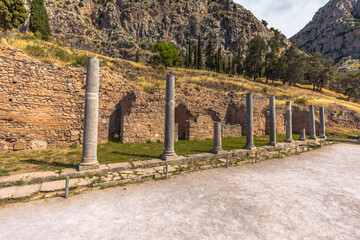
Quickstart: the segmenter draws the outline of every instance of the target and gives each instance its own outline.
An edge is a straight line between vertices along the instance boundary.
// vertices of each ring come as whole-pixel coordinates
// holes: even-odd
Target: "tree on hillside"
[[[197,69],[201,69],[203,67],[202,56],[202,50],[201,41],[201,37],[200,33],[198,37],[197,52]]]
[[[176,49],[174,47],[172,43],[168,43],[164,42],[163,43],[149,44],[149,46],[150,50],[154,53],[158,53],[157,55],[153,55],[151,59],[151,63],[155,65],[161,64],[165,66],[165,67],[169,67],[173,66],[176,62],[178,58],[178,53]]]
[[[353,71],[345,74],[341,74],[338,80],[343,90],[343,93],[348,96],[348,100],[350,100],[352,97],[357,98],[360,96],[360,71]]]
[[[310,54],[308,58],[307,57],[306,75],[306,79],[310,82],[308,83],[313,85],[313,89],[315,92],[315,88],[319,79],[321,71],[322,71],[322,61],[321,54],[319,53],[315,53],[314,55]]]
[[[215,50],[214,39],[215,37],[210,31],[207,36],[207,45],[205,51],[205,56],[206,60],[205,62],[206,68],[210,70],[214,70],[215,68]]]
[[[30,16],[29,27],[30,29],[33,33],[40,32],[44,40],[48,40],[51,35],[51,31],[49,23],[49,18],[46,9],[44,5],[44,0],[32,0],[31,7]]]
[[[248,53],[245,60],[244,64],[245,68],[245,74],[250,77],[253,77],[254,81],[255,81],[257,77],[262,74],[261,73],[263,68],[263,61],[264,55],[267,49],[267,45],[264,39],[260,36],[255,36],[248,44]]]
[[[218,48],[216,55],[215,62],[216,70],[219,74],[221,72],[222,68],[222,56],[221,45],[219,45]]]
[[[194,69],[197,69],[198,55],[198,49],[197,51],[198,47],[196,43],[193,47],[193,57],[194,55],[193,60],[193,65],[192,65]]]
[[[192,56],[193,58],[192,53],[192,47],[191,40],[189,40],[188,47],[188,58],[187,62],[188,64],[188,68],[191,68],[192,66],[192,62],[193,64],[192,60]]]
[[[25,8],[22,0],[2,0],[4,1],[0,1],[0,31],[5,31],[17,28],[25,21],[27,17],[26,10]]]
[[[304,80],[306,72],[307,58],[296,46],[292,45],[285,53],[285,55],[287,59],[287,66],[286,75],[283,81],[284,86],[285,85],[287,81],[289,85],[293,84],[294,86],[301,81]]]
[[[266,54],[265,59],[265,70],[266,82],[267,84],[269,79],[276,80],[274,79],[278,78],[276,69],[278,65],[278,63],[280,56],[280,32],[276,30],[274,30],[273,29],[274,35],[268,42],[268,47],[270,51]]]
[[[233,67],[237,75],[239,75],[243,73],[244,71],[244,55],[246,43],[245,39],[241,36],[237,38],[234,44],[234,46],[232,50],[234,58],[233,59]]]

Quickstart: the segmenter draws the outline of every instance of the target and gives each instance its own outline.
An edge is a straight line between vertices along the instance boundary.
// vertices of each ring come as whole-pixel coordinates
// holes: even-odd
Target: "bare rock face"
[[[204,0],[120,0],[105,1],[79,0],[68,1],[45,0],[45,4],[49,15],[52,34],[55,39],[68,46],[92,51],[113,57],[118,57],[135,60],[136,49],[141,49],[141,55],[146,57],[149,53],[147,48],[149,43],[155,43],[164,41],[173,43],[180,49],[185,50],[189,39],[195,43],[200,33],[204,39],[210,31],[216,35],[216,42],[222,45],[225,51],[230,49],[238,37],[242,36],[247,40],[251,39],[256,35],[260,35],[268,39],[273,35],[251,12],[230,0],[226,1]],[[289,41],[283,36],[283,48],[287,48]]]
[[[297,45],[302,50],[308,53],[313,53],[318,52],[322,53],[324,57],[339,60],[344,57],[352,56],[354,58],[360,58],[360,1],[356,0],[332,0],[319,10],[318,10],[311,22],[306,25],[301,31],[291,38],[291,41]]]

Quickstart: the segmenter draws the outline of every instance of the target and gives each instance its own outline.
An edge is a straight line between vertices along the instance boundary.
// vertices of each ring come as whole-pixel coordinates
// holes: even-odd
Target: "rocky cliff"
[[[216,41],[221,44],[225,51],[230,49],[238,37],[243,36],[247,41],[255,35],[260,35],[268,39],[274,34],[268,29],[249,11],[230,0],[143,0],[110,0],[105,1],[93,0],[74,0],[70,1],[54,0],[45,0],[46,7],[49,15],[52,32],[55,39],[68,46],[92,51],[113,57],[119,57],[129,59],[135,59],[136,49],[140,49],[142,57],[148,55],[147,44],[165,41],[174,43],[179,49],[185,49],[189,39],[195,42],[200,33],[204,38],[211,30],[216,36]],[[282,40],[284,48],[289,44],[284,36]],[[24,2],[29,5],[31,1],[25,0]]]
[[[297,45],[302,50],[308,53],[313,53],[318,52],[322,53],[324,57],[331,58],[335,60],[339,60],[344,57],[351,56],[355,58],[360,58],[360,1],[356,0],[332,0],[317,12],[311,22],[306,25],[301,31],[291,38],[291,41]]]

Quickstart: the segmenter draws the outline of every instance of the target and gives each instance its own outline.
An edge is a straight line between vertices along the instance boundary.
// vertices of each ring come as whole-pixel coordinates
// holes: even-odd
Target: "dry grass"
[[[251,80],[236,76],[232,77],[225,74],[220,74],[204,70],[196,70],[176,68],[171,68],[166,70],[154,68],[130,61],[117,58],[112,58],[102,55],[82,50],[74,49],[62,46],[58,43],[54,42],[46,42],[38,40],[28,39],[22,39],[21,35],[14,37],[7,37],[6,40],[8,44],[26,52],[27,45],[36,46],[40,46],[49,52],[53,49],[61,49],[70,55],[83,56],[96,56],[102,61],[106,62],[106,65],[114,69],[129,69],[138,75],[139,82],[146,92],[153,92],[159,89],[165,88],[165,82],[164,75],[171,70],[176,76],[178,87],[184,84],[197,85],[200,89],[204,88],[208,90],[225,93],[229,91],[232,91],[238,94],[244,94],[250,91],[257,96],[263,96],[265,87],[267,93],[278,97],[277,105],[283,105],[287,99],[293,101],[295,105],[302,107],[311,104],[319,106],[338,108],[337,105],[342,106],[360,113],[360,105],[356,103],[344,100],[345,96],[329,90],[325,88],[322,93],[312,91],[312,85],[284,86],[279,82],[272,84],[264,84],[265,80],[255,82]],[[64,61],[51,55],[43,57],[31,56],[37,60],[50,63],[56,63],[61,66],[68,66],[72,61]],[[295,100],[305,100],[305,103],[300,102]]]

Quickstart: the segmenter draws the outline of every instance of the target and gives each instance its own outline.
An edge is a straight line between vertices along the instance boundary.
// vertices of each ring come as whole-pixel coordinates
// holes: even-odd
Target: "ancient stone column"
[[[290,143],[294,141],[292,137],[292,112],[291,101],[287,101],[286,104],[286,137],[285,142],[286,142]]]
[[[172,74],[168,74],[166,80],[166,95],[165,116],[165,134],[164,151],[162,155],[159,157],[163,160],[167,160],[171,158],[173,158],[177,156],[174,149],[174,141],[175,113],[175,76]]]
[[[320,138],[325,139],[326,139],[325,126],[325,118],[324,107],[320,107],[319,112],[320,110]]]
[[[87,62],[86,87],[85,100],[84,121],[83,144],[82,160],[79,166],[80,171],[84,170],[93,169],[99,168],[99,164],[97,158],[97,148],[98,126],[98,117],[99,95],[99,60],[94,57],[88,57]]]
[[[275,101],[275,97],[273,96],[272,95],[269,99],[269,111],[270,125],[270,141],[267,145],[274,146],[276,145],[276,116]]]
[[[247,132],[246,137],[246,146],[243,148],[246,149],[251,150],[255,150],[256,148],[253,141],[253,104],[252,93],[248,93],[246,96],[246,114],[247,118],[246,125]]]
[[[316,140],[316,136],[315,121],[314,106],[312,105],[310,105],[309,108],[310,125],[310,135],[309,139],[314,140]]]
[[[209,151],[212,153],[217,154],[222,151],[223,151],[222,146],[222,123],[220,122],[214,122],[214,145],[212,150]]]
[[[298,140],[301,141],[306,141],[305,129],[302,129],[300,133],[300,136]]]

